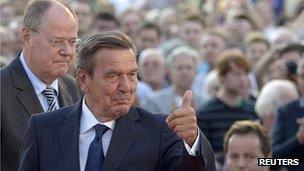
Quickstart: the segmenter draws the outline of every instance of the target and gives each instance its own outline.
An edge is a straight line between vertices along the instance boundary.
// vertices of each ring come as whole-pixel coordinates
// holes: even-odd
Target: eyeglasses
[[[49,44],[53,47],[57,47],[60,48],[64,47],[66,40],[68,43],[69,47],[72,47],[73,48],[80,44],[81,40],[82,39],[77,38],[73,38],[68,40],[67,39],[59,38],[48,38],[47,40]],[[29,28],[31,31],[39,35],[41,34],[37,31],[33,29]]]

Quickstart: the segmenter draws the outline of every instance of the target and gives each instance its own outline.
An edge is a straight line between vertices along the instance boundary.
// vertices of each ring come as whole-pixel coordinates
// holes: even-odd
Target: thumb
[[[192,96],[192,91],[191,90],[187,90],[184,95],[183,97],[182,106],[182,107],[186,107],[191,106]]]

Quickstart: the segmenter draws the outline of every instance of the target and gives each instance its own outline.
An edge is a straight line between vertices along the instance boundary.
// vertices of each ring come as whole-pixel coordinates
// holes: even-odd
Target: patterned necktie
[[[57,109],[58,107],[57,108],[56,97],[57,99],[55,89],[50,86],[48,86],[44,89],[46,90],[43,90],[42,94],[46,97],[49,107],[48,107],[47,111],[52,111]]]
[[[95,130],[95,137],[93,141],[91,143],[89,149],[87,160],[85,168],[85,171],[101,171],[103,162],[104,160],[104,155],[102,145],[102,136],[109,128],[104,125],[100,125],[98,124],[94,126]]]

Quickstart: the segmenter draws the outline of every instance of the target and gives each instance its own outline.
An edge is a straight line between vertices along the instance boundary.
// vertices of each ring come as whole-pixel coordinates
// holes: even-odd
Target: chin
[[[65,76],[63,75],[67,74],[68,70],[66,69],[60,69],[59,71],[58,69],[57,75],[60,76]]]
[[[113,111],[117,117],[118,118],[119,118],[124,115],[128,113],[130,109],[130,106],[128,105],[122,105],[115,107],[115,109]]]

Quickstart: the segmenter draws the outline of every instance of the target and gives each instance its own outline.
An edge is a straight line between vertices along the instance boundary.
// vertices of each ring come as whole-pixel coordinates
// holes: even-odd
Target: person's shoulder
[[[157,103],[169,98],[170,98],[170,97],[172,93],[171,94],[171,89],[169,88],[163,88],[165,89],[161,89],[150,93],[147,98],[147,103],[152,102]]]
[[[66,91],[72,96],[75,101],[77,101],[81,96],[81,92],[79,87],[75,79],[70,76],[66,74],[67,75],[63,76],[58,79],[59,81],[59,86]]]
[[[1,83],[0,83],[2,88],[6,87],[7,88],[12,88],[11,84],[12,84],[14,80],[18,79],[19,78],[14,78],[15,75],[22,75],[19,73],[15,74],[14,72],[19,72],[19,66],[17,64],[18,60],[17,62],[16,59],[14,60],[8,65],[0,69],[0,77]]]
[[[71,76],[67,74],[59,78],[59,82],[60,81],[67,85],[77,85],[77,83],[75,79],[76,78],[71,77]]]
[[[222,108],[223,108],[223,103],[217,98],[213,98],[209,100],[205,103],[199,108],[198,113],[208,113],[213,111],[218,110]]]
[[[141,119],[151,121],[151,122],[155,121],[155,123],[159,123],[163,124],[163,123],[168,115],[162,114],[163,113],[158,113],[156,114],[149,111],[140,107],[135,107],[135,108]]]
[[[171,93],[171,88],[165,88],[155,91],[151,94],[151,98],[155,98],[159,97],[166,96]]]
[[[17,59],[14,60],[9,63],[11,64],[9,64],[0,69],[1,78],[1,80],[4,75],[5,77],[10,75],[10,71],[12,70],[16,70],[14,68],[18,67],[17,66],[17,62],[19,61],[16,61]]]
[[[48,112],[44,112],[36,114],[31,115],[31,119],[34,120],[35,120],[35,122],[40,124],[43,125],[52,125],[57,123],[61,121],[65,118],[69,118],[67,117],[71,114],[72,115],[76,112],[71,112],[77,107],[78,103],[75,104],[70,106],[69,106],[58,109],[54,111]]]
[[[2,81],[8,79],[9,75],[10,77],[9,70],[9,66],[6,66],[0,69],[0,78],[2,83],[5,83]]]
[[[254,108],[255,104],[253,102],[246,100],[245,99],[244,104],[242,108],[244,110],[248,112],[254,112]]]
[[[278,114],[281,115],[287,115],[285,116],[289,115],[295,111],[301,108],[300,100],[298,99],[293,101],[292,101],[282,106],[278,109]],[[302,110],[304,110],[303,108]]]

